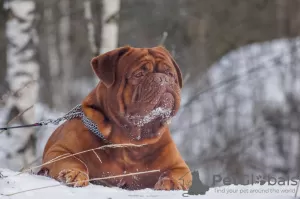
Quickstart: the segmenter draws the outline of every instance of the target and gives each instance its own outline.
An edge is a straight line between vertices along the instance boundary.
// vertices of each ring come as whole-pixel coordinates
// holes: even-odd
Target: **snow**
[[[33,1],[24,1],[20,2],[12,1],[14,2],[10,2],[10,7],[18,13],[18,17],[23,18],[29,17],[27,16],[30,15],[30,11],[29,13],[28,10],[32,10],[35,9],[35,2]],[[35,19],[34,18],[34,16],[31,16],[31,20]]]
[[[135,125],[139,127],[145,126],[144,125],[149,123],[159,117],[163,118],[161,119],[169,118],[171,113],[171,110],[169,109],[167,109],[159,107],[153,110],[148,114],[144,116],[134,115],[136,116],[130,116],[129,119],[133,120]]]
[[[89,185],[83,188],[75,188],[67,187],[52,179],[42,176],[26,173],[18,175],[17,173],[7,169],[0,169],[1,173],[5,176],[9,176],[0,179],[0,199],[4,198],[17,199],[17,198],[24,199],[28,198],[33,199],[51,199],[55,198],[72,199],[86,198],[87,196],[90,198],[120,199],[133,198],[154,198],[159,199],[172,198],[185,198],[181,195],[187,191],[157,191],[150,189],[146,189],[135,191],[129,191],[118,188],[111,188],[98,185]],[[239,185],[231,185],[227,186],[210,188],[210,190],[204,195],[188,195],[188,198],[214,199],[218,198],[227,199],[241,199],[239,198],[248,199],[290,199],[294,198],[297,186],[293,185],[279,185],[273,186],[265,184],[265,185],[254,184],[245,186]],[[9,196],[3,196],[15,193],[22,191],[24,192]],[[32,189],[36,189],[41,188],[38,190],[25,191]],[[300,196],[299,192],[297,196]]]

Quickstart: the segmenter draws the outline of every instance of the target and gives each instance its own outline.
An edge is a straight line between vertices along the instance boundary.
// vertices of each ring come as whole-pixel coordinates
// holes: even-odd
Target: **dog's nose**
[[[157,73],[159,74],[155,74],[154,81],[161,84],[169,83],[169,79],[165,74],[161,74]]]

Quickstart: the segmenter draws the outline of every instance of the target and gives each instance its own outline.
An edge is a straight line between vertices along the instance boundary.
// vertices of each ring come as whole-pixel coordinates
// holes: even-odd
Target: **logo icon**
[[[262,185],[266,184],[267,181],[266,180],[263,176],[259,175],[260,176],[256,176],[256,183],[260,183],[258,184]]]
[[[187,193],[183,193],[182,196],[187,197],[189,196],[187,195],[205,195],[205,193],[209,190],[209,186],[206,185],[200,180],[199,173],[198,171],[193,171],[192,174],[192,183]]]

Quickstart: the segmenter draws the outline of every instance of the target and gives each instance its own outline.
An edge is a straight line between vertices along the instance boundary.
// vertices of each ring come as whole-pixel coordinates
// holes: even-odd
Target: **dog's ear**
[[[125,53],[129,51],[130,47],[131,46],[126,46],[124,47],[118,48],[114,50],[110,51],[98,56],[93,58],[91,61],[91,65],[95,73],[108,89],[110,87],[115,83],[115,78],[116,68],[119,60]]]
[[[161,50],[167,54],[168,54],[168,55],[170,58],[176,70],[179,84],[180,88],[184,87],[183,86],[182,74],[178,64],[176,62],[170,53],[166,48],[162,46],[160,46],[156,47],[160,50]]]

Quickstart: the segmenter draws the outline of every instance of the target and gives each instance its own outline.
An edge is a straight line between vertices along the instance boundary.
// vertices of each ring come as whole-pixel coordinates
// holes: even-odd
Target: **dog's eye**
[[[135,77],[139,78],[140,77],[144,76],[144,74],[141,70],[141,72],[137,72],[139,73],[135,74]]]
[[[148,69],[147,65],[145,64],[144,64],[141,69],[144,71],[147,71]]]

